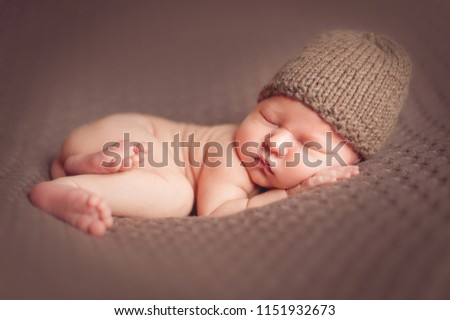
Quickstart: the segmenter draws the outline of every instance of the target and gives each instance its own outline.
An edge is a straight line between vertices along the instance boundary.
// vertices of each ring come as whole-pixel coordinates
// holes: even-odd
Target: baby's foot
[[[93,173],[97,173],[102,174],[120,172],[139,166],[143,161],[143,157],[147,150],[144,143],[137,146],[132,144],[127,141],[122,140],[114,143],[106,147],[101,151],[90,154],[83,154],[73,155],[66,159],[64,163],[64,169],[67,175],[73,175]]]
[[[43,210],[85,232],[98,236],[102,235],[112,226],[113,222],[111,211],[105,200],[94,194],[86,190],[80,188],[53,182],[43,182],[35,186],[32,190],[30,195],[30,199],[33,204]]]

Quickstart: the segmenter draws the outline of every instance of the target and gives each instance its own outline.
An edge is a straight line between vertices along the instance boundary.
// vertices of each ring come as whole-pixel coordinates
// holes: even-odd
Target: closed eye
[[[320,149],[316,146],[309,146],[306,148],[317,151]]]
[[[304,145],[308,150],[312,150],[317,151],[324,153],[325,149],[323,147],[320,143],[316,141],[308,140],[308,142],[304,143]]]
[[[272,125],[276,126],[278,125],[274,122],[270,120],[260,111],[259,112],[261,116],[262,116],[265,121]]]

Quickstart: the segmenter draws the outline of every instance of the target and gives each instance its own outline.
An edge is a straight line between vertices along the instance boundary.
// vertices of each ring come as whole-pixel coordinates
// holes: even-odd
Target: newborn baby
[[[356,163],[373,155],[392,130],[406,95],[410,73],[410,63],[407,54],[395,43],[379,34],[348,31],[333,31],[325,34],[313,42],[296,58],[288,62],[262,90],[258,99],[258,103],[240,125],[203,126],[176,122],[149,115],[128,113],[112,115],[81,127],[72,132],[65,141],[59,155],[53,162],[51,170],[52,181],[39,183],[31,190],[30,199],[34,205],[81,230],[96,235],[103,235],[113,224],[112,215],[132,217],[179,217],[189,215],[195,207],[197,215],[221,216],[236,213],[247,208],[265,205],[305,190],[358,174]]]

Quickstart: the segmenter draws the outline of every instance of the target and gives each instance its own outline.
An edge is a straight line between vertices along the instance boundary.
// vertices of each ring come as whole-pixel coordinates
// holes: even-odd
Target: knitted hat
[[[411,64],[407,53],[396,43],[377,33],[372,33],[349,31],[333,31],[323,34],[320,38],[308,45],[300,55],[287,63],[263,89],[259,94],[258,102],[274,95],[282,95],[302,102],[312,108],[338,132],[346,140],[351,143],[357,152],[365,159],[376,153],[381,144],[392,131],[397,118],[406,96],[411,70]]]

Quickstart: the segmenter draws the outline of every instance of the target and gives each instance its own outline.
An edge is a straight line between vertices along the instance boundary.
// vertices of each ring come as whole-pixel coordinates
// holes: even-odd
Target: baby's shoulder
[[[215,142],[217,142],[221,144],[229,144],[234,142],[235,138],[236,131],[238,127],[238,125],[234,124],[223,124],[219,125],[216,125],[207,127],[208,132],[209,134],[208,135],[207,142],[211,144]]]
[[[256,186],[251,180],[246,169],[243,165],[236,151],[235,134],[237,127],[236,125],[221,125],[215,127],[207,142],[204,144],[203,153],[203,166],[199,183],[202,184],[202,188],[214,188],[219,185],[221,189],[227,186],[240,188],[248,193],[252,193]]]
[[[258,193],[258,187],[253,183],[248,174],[247,169],[243,166],[236,149],[234,134],[237,127],[224,125],[216,128],[207,143],[211,146],[203,151],[203,166],[199,177],[196,197],[197,201],[197,213],[200,215],[207,215],[229,202],[236,200],[245,200]]]

